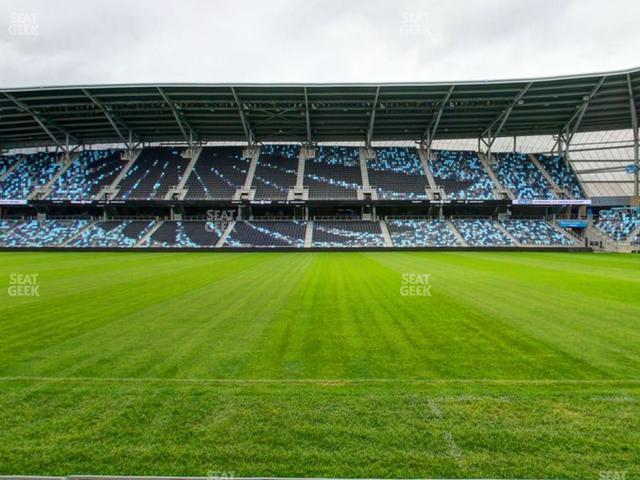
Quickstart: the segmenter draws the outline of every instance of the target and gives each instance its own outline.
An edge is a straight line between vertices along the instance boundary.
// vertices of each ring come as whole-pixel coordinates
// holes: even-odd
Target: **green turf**
[[[640,256],[550,253],[386,252],[382,253],[0,253],[0,276],[4,281],[0,310],[0,474],[236,475],[243,476],[594,478],[640,477]],[[12,297],[7,293],[12,273],[37,273],[40,297]],[[430,274],[431,296],[402,296],[402,274]]]

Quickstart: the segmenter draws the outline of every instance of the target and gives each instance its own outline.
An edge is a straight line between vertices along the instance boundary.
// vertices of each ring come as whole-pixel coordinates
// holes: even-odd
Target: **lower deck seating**
[[[210,248],[215,247],[221,236],[225,227],[224,225],[212,222],[198,221],[166,221],[149,237],[148,237],[142,246],[149,247],[176,248]]]
[[[165,221],[160,224],[150,220],[117,220],[93,222],[89,219],[65,220],[9,220],[0,220],[0,247],[55,247],[90,248],[132,248],[141,243],[139,247],[182,248],[215,248],[229,224],[203,221]],[[462,246],[457,233],[472,247],[529,246],[556,246],[575,247],[580,246],[576,240],[544,220],[511,220],[462,219],[444,220],[388,220],[386,224],[394,247],[451,247]],[[235,248],[272,248],[276,247],[303,248],[309,224],[304,221],[258,221],[236,221],[232,230],[225,240],[224,247]],[[317,220],[313,224],[311,247],[320,248],[341,248],[386,247],[380,222],[356,220]]]
[[[488,219],[454,219],[452,222],[457,230],[465,240],[469,246],[510,246],[514,245],[513,240],[500,229],[494,220]]]
[[[640,208],[617,208],[608,210],[601,210],[595,227],[611,238],[617,241],[622,241],[628,238],[634,230],[640,226]]]
[[[388,220],[387,223],[392,242],[395,247],[448,246],[459,246],[460,242],[446,221],[442,220]]]
[[[29,220],[27,221],[21,221],[3,222],[0,226],[0,245],[7,247],[56,247],[61,246],[76,235],[89,224],[89,220]]]
[[[548,246],[574,246],[578,243],[555,228],[550,224],[543,220],[508,219],[510,220],[501,220],[500,223],[507,232],[523,245]]]
[[[102,221],[95,224],[84,230],[81,235],[71,241],[67,246],[84,248],[88,247],[111,248],[130,248],[136,245],[153,225],[155,221]]]
[[[240,248],[248,248],[257,247],[262,248],[285,247],[303,248],[307,223],[303,221],[237,221],[225,242],[225,246]]]
[[[326,248],[341,247],[351,248],[364,247],[383,247],[385,244],[379,222],[371,221],[316,221],[313,225],[313,246]]]

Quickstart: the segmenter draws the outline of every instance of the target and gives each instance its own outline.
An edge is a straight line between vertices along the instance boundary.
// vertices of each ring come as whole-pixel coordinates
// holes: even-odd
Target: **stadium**
[[[638,208],[638,152],[636,92],[640,87],[640,70],[571,77],[476,83],[380,85],[159,85],[87,86],[2,91],[2,147],[46,147],[35,152],[2,156],[3,246],[9,248],[260,249],[429,248],[574,249],[635,250],[640,242],[640,212]],[[624,148],[633,152],[633,162],[599,160],[588,169],[572,154],[583,150],[576,134],[625,130],[635,132],[628,141],[600,140],[599,151]],[[528,152],[518,148],[518,139],[546,137],[554,142],[549,150]],[[476,151],[437,148],[437,142],[477,139]],[[498,138],[512,142],[510,151],[498,151]],[[626,180],[611,180],[606,177],[626,169]],[[615,194],[598,194],[608,186]],[[121,146],[100,148],[96,144]]]
[[[0,319],[0,477],[17,478],[197,477],[212,480],[255,478],[547,478],[627,480],[640,476],[640,252],[639,137],[640,68],[595,73],[479,81],[321,83],[117,83],[0,88],[0,274],[5,280]]]

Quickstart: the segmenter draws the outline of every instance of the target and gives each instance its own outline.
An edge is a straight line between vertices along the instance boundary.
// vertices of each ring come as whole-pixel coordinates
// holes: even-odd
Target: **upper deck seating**
[[[316,150],[315,158],[306,160],[304,178],[304,184],[309,187],[309,199],[322,200],[342,200],[357,199],[357,191],[362,188],[362,178],[360,168],[360,153],[358,147],[318,146]]]
[[[436,157],[428,163],[433,176],[436,184],[442,187],[449,198],[461,200],[472,199],[487,200],[496,198],[493,192],[494,187],[493,183],[476,152],[470,151],[459,151],[442,150],[434,152]]]
[[[376,188],[379,199],[394,200],[421,199],[429,199],[426,192],[427,178],[423,169],[417,150],[413,148],[386,147],[375,149],[376,158],[367,160],[367,167],[370,185]]]
[[[521,199],[554,199],[555,196],[549,183],[534,163],[530,159],[527,154],[509,152],[511,153],[500,153],[496,154],[496,163],[493,167],[496,176],[505,188],[511,190],[516,198]]]
[[[65,172],[58,178],[54,184],[49,198],[54,199],[79,200],[91,200],[103,187],[108,186],[114,181],[126,163],[121,159],[122,151],[110,149],[108,150],[88,150],[80,153]]]
[[[0,183],[0,198],[4,199],[21,200],[25,200],[36,188],[45,186],[50,182],[62,166],[58,161],[60,154],[45,152],[33,153],[35,154],[23,155],[22,159],[15,169],[8,174]]]
[[[537,158],[556,184],[561,188],[567,190],[574,199],[580,199],[585,197],[577,177],[577,176],[571,166],[567,164],[561,156],[557,155],[551,155],[539,154]]]
[[[299,149],[299,145],[275,145],[269,144],[261,147],[260,154],[254,175],[252,186],[256,188],[255,200],[287,200],[289,189],[297,184],[296,183]]]
[[[244,185],[250,163],[248,159],[243,157],[243,147],[228,146],[230,147],[204,147],[185,185],[188,190],[185,198],[195,200],[232,200],[236,190]]]
[[[184,148],[156,147],[148,147],[143,149],[140,154],[119,184],[119,190],[116,198],[120,199],[151,200],[163,200],[171,186],[176,186],[180,181],[184,172],[190,161],[182,156]]]

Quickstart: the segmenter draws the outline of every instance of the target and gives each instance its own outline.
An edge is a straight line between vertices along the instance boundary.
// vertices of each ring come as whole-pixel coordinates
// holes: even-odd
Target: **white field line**
[[[244,379],[212,378],[172,378],[150,377],[88,377],[84,376],[74,377],[39,376],[0,376],[0,382],[25,381],[60,382],[99,382],[148,383],[154,382],[163,383],[210,383],[233,384],[361,384],[372,383],[391,384],[395,383],[404,384],[472,384],[507,385],[511,384],[534,385],[560,385],[565,384],[592,385],[640,384],[640,379],[402,379],[380,378],[345,379]]]

